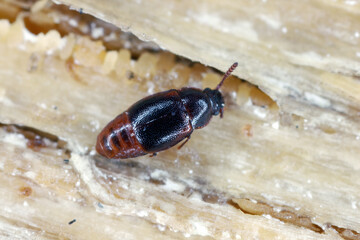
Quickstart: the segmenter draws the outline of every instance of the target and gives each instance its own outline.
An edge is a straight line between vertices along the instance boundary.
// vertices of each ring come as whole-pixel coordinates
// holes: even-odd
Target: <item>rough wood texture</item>
[[[341,113],[356,117],[359,111],[359,94],[360,86],[357,80],[360,75],[359,49],[360,45],[360,32],[358,28],[360,21],[360,7],[357,2],[341,1],[330,2],[321,0],[309,1],[305,0],[301,1],[230,1],[202,0],[195,4],[191,1],[126,1],[108,0],[105,4],[98,1],[62,0],[62,2],[119,26],[123,29],[131,32],[144,40],[150,40],[175,53],[225,71],[232,62],[239,61],[239,66],[236,72],[238,76],[259,86],[289,112],[310,116],[315,113],[322,121],[327,121],[335,127],[340,127],[335,115]],[[358,135],[360,130],[358,123],[355,128]],[[341,127],[347,129],[348,124],[344,122]],[[332,110],[323,112],[322,108]],[[351,133],[355,129],[348,129]]]
[[[35,36],[25,29],[21,17],[13,24],[5,20],[0,20],[0,123],[8,125],[0,131],[0,172],[1,184],[0,236],[10,239],[16,234],[18,238],[67,239],[141,239],[144,235],[151,239],[186,238],[227,239],[359,239],[360,225],[360,166],[359,81],[359,6],[340,1],[277,1],[203,1],[198,3],[171,1],[106,1],[61,1],[131,31],[143,39],[151,40],[173,52],[224,71],[235,59],[241,64],[235,74],[257,85],[276,100],[277,105],[257,88],[232,77],[224,88],[228,106],[223,120],[216,118],[205,128],[194,133],[191,139],[181,150],[171,149],[154,158],[144,157],[123,161],[108,161],[95,154],[94,145],[97,134],[106,123],[137,100],[155,91],[187,85],[201,87],[214,85],[220,78],[219,74],[198,64],[188,66],[168,53],[140,52],[137,60],[131,60],[129,50],[106,51],[102,42],[94,42],[85,37],[71,34],[63,37],[55,30]],[[12,123],[33,128],[11,128]],[[67,225],[74,218],[76,223]]]

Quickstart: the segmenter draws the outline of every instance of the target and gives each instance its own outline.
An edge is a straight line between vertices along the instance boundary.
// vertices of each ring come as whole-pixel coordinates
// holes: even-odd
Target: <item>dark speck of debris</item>
[[[68,164],[69,163],[69,159],[65,159],[63,160],[65,164]]]
[[[83,8],[80,8],[79,11],[80,14],[83,14]]]
[[[72,220],[68,223],[70,225],[76,222],[76,219],[74,219]]]
[[[127,71],[126,74],[127,78],[130,80],[134,78],[135,76],[133,72],[131,71]]]
[[[105,207],[99,202],[98,203],[98,207],[103,208]]]
[[[59,109],[58,108],[58,107],[54,105],[53,108],[55,110]]]

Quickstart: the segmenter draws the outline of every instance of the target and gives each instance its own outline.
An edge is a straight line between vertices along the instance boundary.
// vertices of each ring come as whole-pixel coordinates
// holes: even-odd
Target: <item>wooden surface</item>
[[[6,125],[0,132],[0,166],[1,190],[0,234],[5,238],[76,239],[158,239],[206,238],[215,239],[358,239],[360,230],[360,186],[357,180],[360,173],[359,148],[360,135],[359,128],[359,35],[359,7],[345,2],[309,1],[240,1],[236,4],[225,1],[205,1],[195,4],[173,1],[145,1],[139,6],[137,1],[116,2],[109,1],[98,6],[99,1],[61,1],[119,26],[138,35],[141,39],[151,40],[172,52],[224,71],[236,59],[240,64],[235,75],[260,86],[276,103],[256,88],[233,77],[223,91],[227,102],[224,120],[215,116],[206,128],[196,131],[189,142],[180,150],[173,148],[153,158],[147,156],[123,161],[107,160],[95,154],[94,145],[97,134],[105,124],[137,100],[151,93],[169,88],[189,85],[202,88],[216,83],[221,75],[198,64],[188,66],[185,62],[175,62],[175,57],[168,53],[141,52],[138,58],[131,60],[129,50],[107,51],[101,41],[94,42],[85,36],[67,35],[63,37],[55,30],[36,36],[25,30],[21,17],[11,25],[7,20],[0,20],[0,122]],[[25,131],[35,132],[42,140],[34,141]],[[29,127],[26,131],[22,128],[8,129],[13,124]],[[129,71],[133,73],[134,78],[129,79]],[[77,221],[71,225],[67,224],[73,219]]]

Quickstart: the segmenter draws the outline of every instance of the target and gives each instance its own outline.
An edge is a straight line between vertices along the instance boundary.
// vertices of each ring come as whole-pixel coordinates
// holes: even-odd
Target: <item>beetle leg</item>
[[[154,157],[158,154],[155,152],[151,154],[150,157]]]
[[[223,114],[224,110],[222,107],[220,110],[220,118],[223,118]]]
[[[180,149],[187,143],[190,138],[190,134],[185,141],[177,148]]]

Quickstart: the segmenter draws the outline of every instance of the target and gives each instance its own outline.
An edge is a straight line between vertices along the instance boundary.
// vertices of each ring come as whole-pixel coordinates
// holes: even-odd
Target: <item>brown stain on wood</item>
[[[262,215],[268,215],[281,221],[287,223],[297,226],[306,228],[315,232],[323,234],[324,230],[318,225],[313,223],[310,217],[308,216],[298,214],[293,210],[289,210],[289,207],[279,206],[272,206],[264,202],[252,200],[244,198],[232,198],[228,203],[246,214],[257,215],[261,216]]]
[[[349,229],[335,226],[336,225],[330,225],[328,226],[338,232],[340,236],[346,240],[360,240],[360,233],[354,230]]]
[[[21,195],[25,197],[29,197],[32,193],[32,188],[27,186],[22,186],[24,187],[19,188],[19,191]]]

